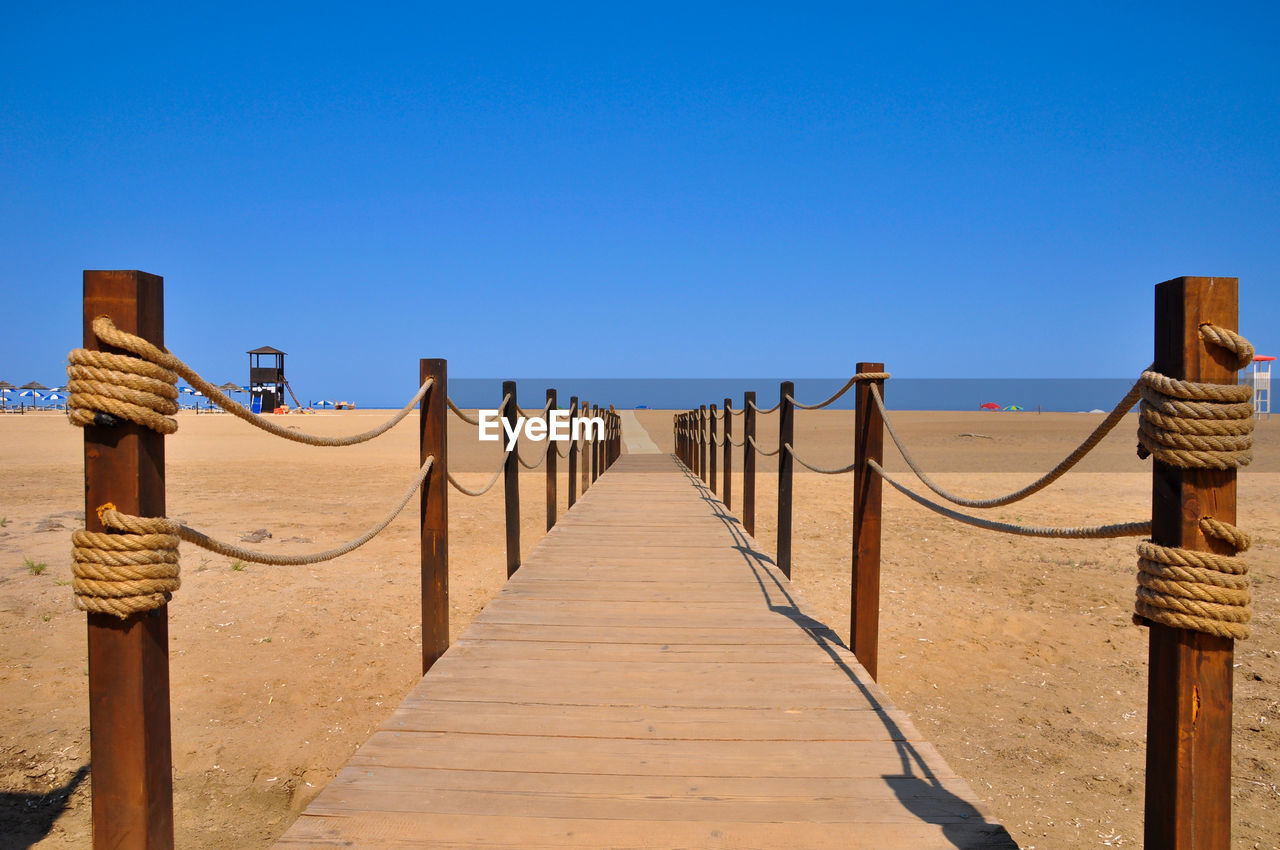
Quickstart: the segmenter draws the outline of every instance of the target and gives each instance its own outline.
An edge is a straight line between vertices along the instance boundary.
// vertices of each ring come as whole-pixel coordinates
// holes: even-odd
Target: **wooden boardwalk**
[[[623,455],[531,553],[516,575],[280,840],[279,847],[596,848],[1003,848],[1015,845],[903,714],[895,709],[829,629],[801,613],[794,590],[721,504],[667,455]]]

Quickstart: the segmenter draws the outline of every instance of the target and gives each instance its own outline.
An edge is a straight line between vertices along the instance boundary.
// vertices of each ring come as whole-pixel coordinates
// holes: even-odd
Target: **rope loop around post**
[[[1162,545],[1149,540],[1140,543],[1134,621],[1139,624],[1156,623],[1237,640],[1248,638],[1251,597],[1247,564],[1236,556],[1250,547],[1250,535],[1233,525],[1207,515],[1198,517],[1199,532],[1231,551],[1231,555]],[[1139,433],[1139,455],[1181,468],[1234,469],[1252,462],[1253,411],[1250,386],[1177,380],[1148,369],[1142,376]],[[1233,331],[1206,322],[1198,328],[1204,341],[1232,355],[1237,370],[1253,360],[1254,348],[1245,338]]]
[[[132,356],[76,349],[68,355],[68,416],[72,424],[82,427],[114,424],[113,417],[130,421],[166,435],[177,432],[178,424],[173,415],[178,411],[176,382],[179,377],[186,380],[213,404],[256,427],[287,440],[315,446],[332,447],[356,445],[380,436],[408,416],[425,396],[433,382],[427,379],[402,409],[381,425],[356,435],[336,437],[309,434],[293,430],[254,413],[230,398],[176,356],[137,335],[119,330],[108,316],[99,316],[92,321],[92,332],[104,343],[129,352]]]
[[[1249,633],[1251,594],[1247,563],[1235,555],[1249,549],[1250,535],[1232,525],[1204,516],[1198,522],[1201,532],[1228,545],[1235,553],[1228,555],[1158,545],[1150,541],[1139,543],[1139,571],[1134,620],[1139,624],[1155,622],[1177,628],[1187,629],[1239,640],[1248,639]]]
[[[111,614],[121,619],[164,606],[180,586],[178,548],[178,523],[164,518],[127,517],[127,522],[115,523],[114,517],[121,516],[109,502],[98,509],[98,514],[107,532],[74,531],[72,535],[73,575],[72,585],[77,608],[89,612]]]

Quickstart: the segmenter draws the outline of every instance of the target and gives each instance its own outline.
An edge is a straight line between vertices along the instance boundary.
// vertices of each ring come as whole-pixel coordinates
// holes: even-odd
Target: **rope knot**
[[[126,420],[164,434],[175,433],[179,425],[173,416],[178,410],[177,373],[155,361],[162,352],[140,338],[120,331],[104,316],[94,320],[92,327],[99,339],[131,353],[122,354],[76,349],[68,354],[68,417],[72,424],[82,427],[113,424],[117,420]]]
[[[1250,535],[1233,525],[1206,516],[1199,519],[1199,527],[1205,537],[1219,540],[1234,551],[1231,555],[1162,546],[1146,540],[1139,544],[1139,575],[1134,621],[1138,623],[1151,622],[1241,640],[1249,636],[1251,593],[1249,583],[1247,562],[1235,556],[1249,548]]]
[[[111,614],[120,618],[154,609],[166,604],[180,585],[178,557],[178,523],[165,518],[145,518],[120,513],[111,502],[97,508],[98,516],[107,532],[74,531],[72,535],[73,557],[73,588],[78,608],[86,611]]]

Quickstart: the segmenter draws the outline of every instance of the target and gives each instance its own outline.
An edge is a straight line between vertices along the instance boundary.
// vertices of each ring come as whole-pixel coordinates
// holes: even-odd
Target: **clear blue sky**
[[[289,351],[288,372],[301,395],[391,401],[411,393],[418,356],[447,356],[453,376],[826,376],[850,374],[855,360],[883,359],[898,376],[1133,376],[1151,357],[1152,284],[1184,273],[1241,277],[1242,329],[1266,353],[1280,350],[1280,6],[1194,3],[713,5],[515,4],[307,4],[128,4],[9,3],[0,18],[0,245],[4,248],[0,379],[61,383],[64,352],[77,344],[81,269],[140,268],[166,277],[168,345],[215,381],[246,381],[246,349],[268,344]]]

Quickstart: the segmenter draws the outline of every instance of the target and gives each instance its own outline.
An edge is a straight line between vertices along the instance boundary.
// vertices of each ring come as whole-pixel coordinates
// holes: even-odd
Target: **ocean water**
[[[987,402],[1005,408],[1015,405],[1026,410],[1074,412],[1098,409],[1109,411],[1131,387],[1134,379],[924,378],[892,378],[885,388],[886,405],[892,410],[930,410],[953,411],[977,410]],[[682,410],[713,403],[721,406],[725,397],[731,398],[735,408],[741,408],[744,391],[756,391],[758,407],[767,408],[779,401],[779,378],[711,378],[683,379],[661,378],[527,378],[517,380],[519,405],[527,410],[544,406],[547,387],[557,388],[559,406],[567,408],[571,396],[619,409],[640,408]],[[461,378],[449,381],[449,396],[462,408],[495,408],[502,397],[502,379]],[[848,378],[795,378],[795,398],[806,403],[820,402],[840,388]],[[399,408],[404,398],[361,401],[360,407]],[[852,389],[832,405],[832,409],[854,409]]]

